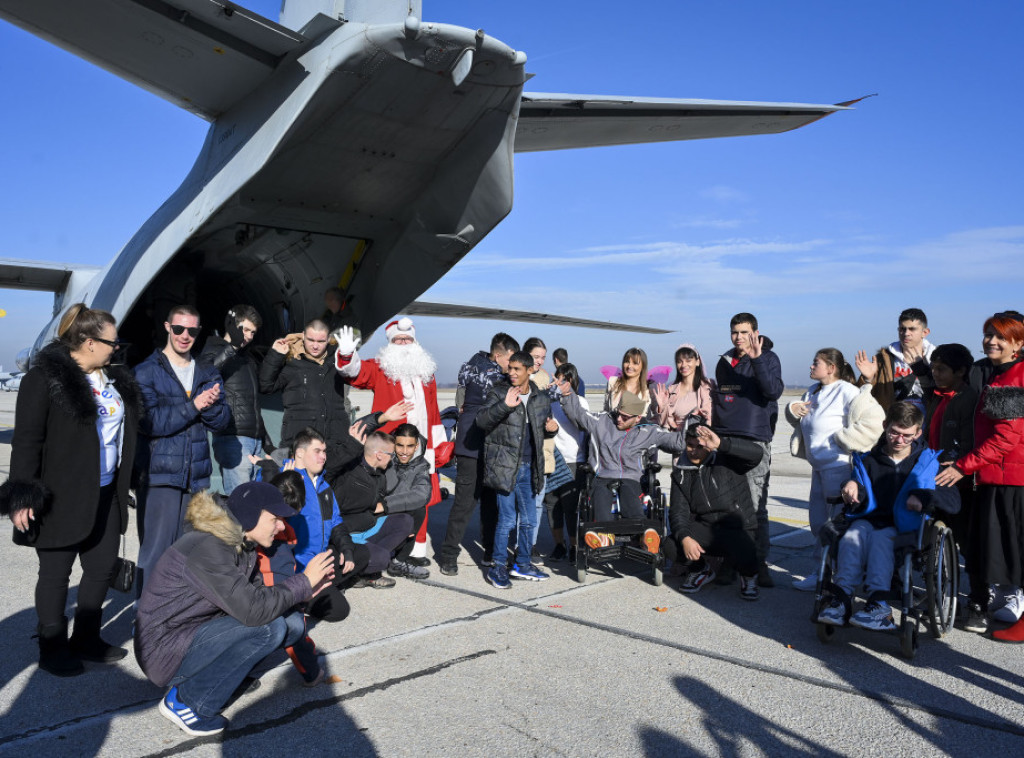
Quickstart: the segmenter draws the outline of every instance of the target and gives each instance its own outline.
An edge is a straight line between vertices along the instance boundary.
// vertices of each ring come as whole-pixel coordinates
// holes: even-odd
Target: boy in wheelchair
[[[654,446],[673,452],[681,452],[685,447],[683,432],[668,432],[655,425],[641,423],[645,408],[644,402],[632,393],[624,391],[615,412],[594,414],[587,412],[567,380],[556,378],[560,403],[568,419],[590,435],[591,445],[590,463],[594,470],[592,500],[594,521],[609,521],[613,519],[613,504],[617,494],[621,518],[640,519],[645,517],[641,479],[644,473],[645,451]],[[588,546],[595,549],[614,543],[614,534],[588,532],[586,538]],[[656,530],[648,529],[642,538],[649,552],[658,553],[660,546],[660,536]]]
[[[852,479],[843,485],[841,492],[849,525],[839,541],[831,602],[820,611],[818,623],[841,626],[846,623],[869,630],[882,631],[897,629],[888,601],[895,564],[895,545],[897,534],[916,531],[920,523],[922,511],[944,510],[954,512],[959,509],[959,494],[955,487],[936,487],[935,478],[939,469],[939,452],[930,449],[920,440],[923,412],[911,402],[902,401],[893,404],[887,412],[882,439],[871,451],[854,457]],[[863,582],[867,598],[864,607],[851,615],[853,593]]]

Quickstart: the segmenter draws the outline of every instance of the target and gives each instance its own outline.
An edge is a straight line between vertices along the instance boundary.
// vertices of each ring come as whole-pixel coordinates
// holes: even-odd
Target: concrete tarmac
[[[0,539],[0,558],[6,579],[0,587],[0,755],[223,756],[672,756],[1023,755],[1024,744],[1024,649],[957,630],[937,641],[922,627],[921,646],[913,662],[901,658],[896,636],[842,629],[830,644],[821,644],[809,619],[813,596],[790,588],[790,581],[813,570],[812,540],[807,528],[808,465],[788,456],[789,427],[782,421],[774,445],[770,495],[773,589],[763,589],[759,603],[744,602],[735,587],[709,586],[696,595],[681,595],[674,575],[656,588],[640,566],[627,561],[590,573],[582,585],[566,562],[550,564],[551,579],[543,583],[515,582],[511,590],[498,591],[483,580],[478,521],[471,524],[455,578],[436,571],[423,583],[400,580],[393,590],[351,590],[352,616],[340,624],[319,624],[311,633],[338,682],[307,690],[283,656],[269,661],[260,688],[229,708],[230,729],[218,738],[192,739],[160,717],[155,706],[163,693],[145,679],[132,657],[117,665],[88,664],[85,676],[62,680],[38,671],[32,595],[37,564],[34,552]],[[105,614],[105,637],[128,645],[132,612],[128,597],[111,591]],[[16,393],[0,393],[0,482],[7,477]],[[434,545],[443,540],[448,501],[431,508],[429,533]],[[551,547],[550,531],[541,527],[540,551]],[[137,554],[134,523],[128,534],[128,554]],[[369,396],[356,391],[354,403],[369,408]],[[77,575],[73,577],[68,613],[72,613]]]

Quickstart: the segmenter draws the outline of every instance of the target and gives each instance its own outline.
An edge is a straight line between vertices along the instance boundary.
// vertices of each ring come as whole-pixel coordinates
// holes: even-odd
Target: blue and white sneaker
[[[495,587],[501,589],[508,589],[512,586],[509,579],[508,570],[503,566],[495,565],[487,572],[486,579]]]
[[[172,687],[159,705],[159,712],[166,718],[188,734],[199,736],[208,736],[217,734],[224,731],[227,726],[227,720],[222,716],[218,715],[206,718],[202,718],[189,707],[177,699],[178,694],[177,687]]]
[[[851,616],[849,623],[854,626],[873,631],[891,631],[896,629],[890,606],[884,601],[869,601],[861,610]]]
[[[521,568],[516,562],[509,573],[512,578],[524,579],[534,581],[543,581],[549,579],[549,574],[542,571],[532,564],[528,564]]]
[[[845,607],[842,601],[837,598],[833,598],[830,603],[821,610],[817,618],[818,623],[836,626],[844,626],[846,622],[845,612]]]

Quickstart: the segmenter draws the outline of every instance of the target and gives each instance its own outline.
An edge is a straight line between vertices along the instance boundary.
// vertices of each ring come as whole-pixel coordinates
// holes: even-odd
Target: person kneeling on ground
[[[188,734],[204,736],[222,732],[228,724],[220,712],[253,667],[277,649],[296,643],[305,630],[301,614],[290,609],[313,598],[333,577],[334,556],[328,551],[310,558],[303,573],[288,577],[271,587],[265,586],[257,567],[256,547],[270,548],[292,510],[275,487],[263,482],[246,482],[236,488],[223,507],[205,490],[190,500],[185,517],[193,528],[165,551],[153,569],[139,599],[135,633],[135,653],[141,669],[154,684],[170,688],[158,707],[161,714]]]
[[[894,545],[897,534],[916,531],[920,524],[922,510],[940,509],[955,514],[960,506],[959,494],[954,486],[936,486],[940,451],[930,450],[920,439],[924,413],[908,400],[892,404],[887,412],[882,440],[868,453],[855,455],[853,462],[853,478],[842,486],[841,495],[847,507],[846,514],[852,521],[839,542],[836,568],[833,583],[839,592],[818,616],[818,623],[843,626],[848,618],[851,625],[874,631],[895,630],[895,624],[887,598],[890,590],[895,563]],[[863,581],[868,600],[861,610],[851,615],[853,594]]]
[[[430,465],[422,453],[422,438],[414,425],[406,423],[397,427],[394,433],[395,445],[394,462],[385,471],[387,509],[389,513],[408,513],[412,518],[412,533],[417,534],[426,518],[427,505],[432,498],[432,490]],[[416,544],[415,539],[407,539],[397,551],[388,569],[390,576],[404,576],[414,579],[429,579],[429,570],[415,561],[411,554]]]
[[[395,448],[395,437],[378,430],[365,435],[363,454],[356,466],[333,484],[342,521],[331,530],[330,544],[336,548],[349,539],[368,550],[369,560],[360,578],[353,587],[367,586],[379,589],[392,588],[396,580],[382,575],[383,570],[391,567],[394,554],[407,539],[416,535],[413,529],[413,517],[406,513],[391,513],[388,505],[386,471],[391,463]],[[429,576],[429,570],[409,564],[403,575],[413,579],[422,579]]]
[[[746,477],[747,472],[757,466],[763,456],[763,448],[755,442],[737,437],[720,437],[696,416],[685,428],[686,448],[673,470],[669,514],[672,536],[665,544],[665,554],[674,561],[681,553],[689,563],[688,571],[679,588],[683,593],[695,593],[715,578],[715,573],[705,560],[705,554],[724,557],[732,562],[740,576],[741,598],[757,601],[759,594],[757,580],[758,566],[755,542],[757,519]]]
[[[665,431],[656,425],[641,423],[646,412],[646,403],[630,391],[623,391],[615,412],[595,414],[588,413],[579,397],[564,378],[558,378],[559,401],[568,419],[579,428],[590,435],[591,454],[590,461],[594,468],[593,499],[594,521],[611,521],[615,489],[618,489],[621,518],[644,518],[641,483],[645,451],[654,446],[676,453],[683,452],[686,443],[682,431]],[[615,535],[588,531],[585,537],[588,547],[594,549],[615,543]],[[655,529],[647,529],[642,540],[650,552],[657,553],[660,547],[660,536]]]

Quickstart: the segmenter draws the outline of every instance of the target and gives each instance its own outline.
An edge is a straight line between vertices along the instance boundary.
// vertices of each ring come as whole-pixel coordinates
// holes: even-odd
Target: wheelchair
[[[661,549],[656,553],[650,553],[641,541],[634,542],[633,538],[642,536],[648,529],[655,529],[663,542],[667,534],[667,500],[656,477],[663,467],[657,462],[658,447],[644,451],[644,466],[641,478],[641,488],[644,510],[644,518],[615,518],[609,521],[594,521],[594,511],[592,497],[595,472],[591,466],[584,464],[585,483],[580,490],[577,529],[576,578],[578,582],[585,583],[590,564],[602,564],[624,558],[652,567],[652,583],[656,586],[662,586],[666,559]],[[613,534],[616,538],[615,544],[594,548],[589,547],[584,540],[588,531]],[[616,505],[612,510],[617,513],[618,491],[617,485],[612,486]]]
[[[918,648],[919,627],[923,623],[934,638],[939,639],[953,628],[956,615],[959,586],[959,552],[951,529],[932,513],[925,512],[917,531],[897,534],[895,545],[896,557],[892,592],[899,595],[899,602],[890,604],[900,611],[900,622],[896,629],[903,657],[912,661]],[[845,593],[832,582],[836,567],[839,543],[850,522],[844,510],[826,524],[821,533],[823,547],[811,621],[816,624],[818,639],[824,643],[831,643],[840,627],[818,622],[818,614],[836,597],[845,602],[847,623],[851,614],[852,598],[845,598]],[[829,497],[826,502],[834,505],[843,503],[842,497]]]

